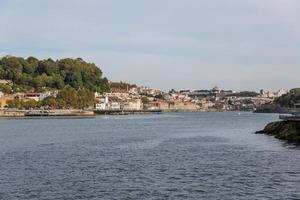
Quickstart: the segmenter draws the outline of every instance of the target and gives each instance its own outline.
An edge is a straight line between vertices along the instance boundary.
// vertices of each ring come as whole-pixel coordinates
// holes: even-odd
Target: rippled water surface
[[[253,134],[257,130],[262,129],[267,122],[277,120],[278,116],[274,114],[230,113],[176,113],[155,115],[129,116],[101,116],[94,119],[50,119],[0,120],[0,199],[6,200],[15,199],[34,199],[38,200],[65,199],[204,199],[300,199],[300,149],[289,145],[270,136]]]

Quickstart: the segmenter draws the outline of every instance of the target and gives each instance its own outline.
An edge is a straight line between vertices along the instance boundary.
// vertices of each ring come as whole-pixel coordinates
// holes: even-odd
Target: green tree
[[[17,85],[15,91],[18,91],[27,89],[31,90],[33,88],[37,91],[42,91],[45,89],[61,89],[68,85],[78,90],[80,88],[85,88],[93,92],[104,92],[109,90],[108,80],[106,78],[102,78],[102,72],[95,64],[86,62],[80,58],[74,59],[67,58],[55,61],[51,59],[43,60],[39,60],[33,57],[28,57],[27,59],[11,56],[0,59],[0,79],[5,79],[12,80]]]
[[[295,107],[293,106],[297,103],[300,103],[300,88],[295,88],[291,90],[288,93],[283,95],[275,100],[275,102],[281,106],[282,107]]]
[[[44,99],[42,103],[43,106],[48,106],[52,109],[57,109],[59,106],[57,101],[56,98],[52,97],[48,97]]]
[[[9,85],[4,84],[0,84],[0,91],[6,94],[8,94],[12,93],[12,87]]]
[[[45,77],[44,77],[40,75],[36,77],[35,77],[33,81],[34,87],[38,89],[39,89],[46,86],[46,84]]]
[[[144,97],[141,98],[142,103],[145,105],[149,103],[149,99],[148,98],[144,96]]]
[[[77,92],[74,88],[70,87],[67,87],[59,91],[58,96],[57,94],[57,99],[66,103],[63,104],[65,104],[65,108],[77,108],[77,103],[78,99]]]

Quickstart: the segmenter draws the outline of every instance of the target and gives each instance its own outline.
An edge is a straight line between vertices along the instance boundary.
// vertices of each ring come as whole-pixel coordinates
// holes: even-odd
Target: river
[[[300,149],[292,145],[289,145],[270,136],[253,134],[257,130],[262,129],[266,123],[278,120],[278,114],[261,114],[229,112],[221,113],[169,113],[153,115],[111,116],[98,116],[92,119],[30,119],[16,120],[4,119],[0,120],[0,199],[6,200],[23,199],[37,200],[106,199],[219,199],[225,200],[239,199],[300,199]]]

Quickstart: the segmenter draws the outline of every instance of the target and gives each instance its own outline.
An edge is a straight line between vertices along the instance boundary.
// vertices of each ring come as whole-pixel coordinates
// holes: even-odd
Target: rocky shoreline
[[[300,145],[300,124],[299,122],[291,121],[276,121],[278,122],[273,122],[266,125],[266,127],[262,130],[256,132],[256,134],[263,134],[272,135],[276,138],[278,139],[287,141],[287,142],[296,144]]]

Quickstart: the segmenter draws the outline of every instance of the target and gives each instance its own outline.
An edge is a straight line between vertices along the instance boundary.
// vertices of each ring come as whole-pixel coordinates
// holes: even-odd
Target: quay
[[[15,110],[17,111],[11,110],[13,111],[4,110],[0,110],[0,118],[14,118],[21,117],[25,117],[25,113],[23,111],[19,111]]]
[[[68,117],[75,118],[79,118],[94,117],[95,115],[96,114],[92,111],[76,110],[2,110],[4,111],[0,111],[0,117],[3,118],[36,118],[40,117],[55,118],[64,118]]]
[[[93,111],[75,110],[31,110],[29,111],[25,111],[24,115],[26,116],[24,117],[92,117],[94,116],[94,112]]]
[[[293,114],[285,115],[279,115],[279,119],[284,120],[282,121],[287,121],[300,122],[300,113],[291,113]]]
[[[162,110],[157,109],[155,110],[123,110],[117,109],[119,110],[94,110],[95,114],[102,115],[124,115],[141,114],[158,114],[162,113]]]
[[[162,110],[0,110],[0,118],[92,118],[96,116],[94,115],[126,115],[145,114],[158,114],[162,113]]]

